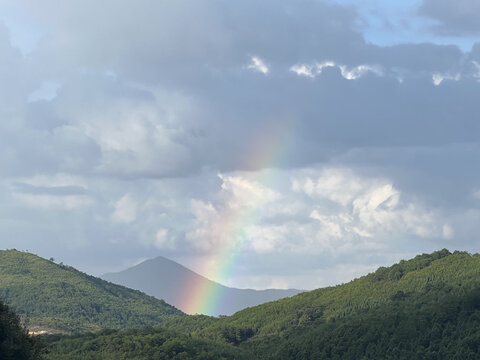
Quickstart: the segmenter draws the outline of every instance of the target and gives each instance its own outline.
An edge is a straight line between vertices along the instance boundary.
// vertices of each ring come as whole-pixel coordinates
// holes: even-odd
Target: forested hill
[[[461,252],[450,253],[447,249],[428,254],[424,254],[407,261],[402,261],[390,267],[382,267],[373,273],[342,285],[315,290],[241,311],[229,317],[217,319],[189,317],[168,323],[169,328],[190,333],[194,336],[208,337],[233,344],[251,352],[260,358],[285,359],[447,359],[477,359],[480,352],[480,255]]]
[[[198,346],[203,346],[204,359],[226,358],[271,359],[340,359],[344,360],[371,359],[456,359],[469,360],[477,359],[480,352],[480,255],[442,250],[431,254],[424,254],[407,261],[402,261],[390,267],[382,267],[375,272],[346,284],[317,290],[243,310],[229,317],[215,318],[204,316],[189,316],[170,320],[156,327],[131,333],[125,331],[57,340],[51,338],[49,359],[71,358],[84,360],[101,358],[101,352],[111,348],[111,342],[119,349],[130,349],[129,359],[150,359],[150,353],[173,354],[166,357],[172,359],[195,359]],[[215,342],[220,350],[226,345],[230,345],[230,355],[219,356],[212,347]],[[107,352],[111,358],[125,356],[112,350]]]
[[[23,318],[27,320],[31,329],[53,331],[58,330],[71,332],[100,329],[105,327],[114,328],[122,328],[156,324],[172,317],[185,315],[182,312],[162,301],[138,291],[119,286],[81,272],[69,266],[58,264],[29,253],[12,250],[0,251],[0,300],[8,304]]]

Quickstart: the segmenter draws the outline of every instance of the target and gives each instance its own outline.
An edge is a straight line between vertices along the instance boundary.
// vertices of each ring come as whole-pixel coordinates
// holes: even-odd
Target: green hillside
[[[305,326],[312,322],[343,318],[363,310],[374,309],[383,305],[392,303],[393,299],[401,293],[414,297],[429,293],[436,293],[446,289],[460,295],[469,289],[478,288],[480,283],[480,255],[473,255],[457,252],[451,255],[446,249],[430,254],[420,255],[408,261],[403,261],[388,268],[381,267],[376,272],[352,281],[346,284],[324,288],[302,293],[293,297],[272,302],[243,310],[229,317],[221,319],[220,324],[248,330],[255,334],[255,338],[262,338],[272,336],[281,336],[285,331],[296,327]],[[192,318],[178,320],[183,324],[195,323]]]
[[[98,330],[105,327],[116,328],[132,327],[157,324],[161,321],[184,314],[175,308],[161,301],[137,291],[113,284],[81,272],[71,267],[58,264],[29,253],[12,250],[0,251],[0,299],[11,306],[21,317],[27,320],[31,329],[39,330],[46,329],[52,331],[57,330],[71,332],[91,330]]]
[[[420,255],[409,261],[403,261],[388,268],[380,268],[375,272],[346,284],[317,290],[244,310],[229,317],[215,318],[204,316],[191,316],[170,320],[144,336],[151,336],[162,329],[184,334],[192,342],[204,339],[231,346],[232,351],[238,351],[235,356],[240,358],[246,354],[249,359],[464,359],[477,359],[480,351],[480,256],[460,252],[450,253],[446,249],[430,254]],[[123,344],[137,341],[128,334],[115,338]],[[57,346],[74,346],[70,339],[60,340]],[[94,353],[83,345],[83,354],[87,360]],[[138,359],[149,359],[138,354]]]

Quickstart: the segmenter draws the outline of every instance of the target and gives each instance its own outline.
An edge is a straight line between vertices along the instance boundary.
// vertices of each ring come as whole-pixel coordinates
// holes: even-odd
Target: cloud
[[[382,247],[386,245],[382,239],[387,234],[398,236],[411,236],[423,238],[430,238],[438,236],[442,220],[434,211],[425,208],[420,204],[413,202],[406,202],[401,200],[401,194],[388,179],[361,176],[349,169],[333,168],[321,169],[315,178],[311,176],[296,177],[292,182],[292,191],[304,193],[310,198],[313,209],[309,217],[319,223],[315,236],[321,240],[323,245],[331,251],[336,247],[350,250],[356,247],[356,243],[368,247]]]
[[[432,80],[435,85],[437,86],[441,84],[444,80],[448,80],[459,81],[461,77],[461,75],[459,74],[452,75],[447,73],[447,74],[434,73],[432,76]]]
[[[252,56],[251,58],[251,62],[247,65],[247,69],[249,69],[263,73],[265,75],[269,73],[269,68],[265,63],[263,60],[256,56]]]
[[[340,69],[341,74],[345,79],[350,80],[355,80],[361,77],[367,73],[371,72],[378,76],[384,75],[382,71],[378,66],[364,65],[359,65],[351,68],[347,68],[347,66],[339,64],[339,65],[332,61],[324,61],[326,62],[319,63],[317,62],[312,65],[302,64],[296,64],[290,67],[290,70],[300,76],[305,76],[310,78],[314,78],[322,74],[322,73],[325,68],[336,68]]]
[[[224,172],[235,170],[258,170],[239,160],[248,150],[249,144],[257,137],[274,144],[276,133],[268,131],[274,122],[278,128],[294,123],[291,142],[303,145],[294,147],[274,165],[289,168],[309,165],[328,160],[334,154],[359,147],[376,147],[388,144],[407,146],[424,143],[445,144],[465,141],[474,131],[466,132],[462,130],[476,123],[471,114],[477,103],[468,96],[478,86],[467,81],[476,73],[472,62],[465,66],[463,53],[456,47],[427,44],[405,44],[388,47],[380,47],[366,43],[355,27],[358,14],[351,8],[310,1],[298,8],[288,1],[259,3],[251,1],[227,5],[220,2],[198,3],[185,0],[174,5],[158,4],[143,7],[107,2],[100,5],[87,2],[70,7],[50,0],[54,13],[27,1],[20,6],[27,17],[49,27],[26,63],[5,41],[12,60],[4,68],[21,67],[15,74],[34,74],[10,80],[8,88],[22,84],[15,99],[24,99],[0,131],[3,152],[9,154],[0,165],[10,174],[31,175],[36,172],[94,173],[117,178],[160,178],[190,175],[209,167]],[[28,103],[28,96],[43,86],[56,81],[62,84],[53,97]],[[435,92],[435,84],[456,77],[460,77],[456,87],[449,87]],[[89,15],[89,28],[74,20],[89,13],[89,5],[96,7],[95,13]],[[426,96],[438,106],[407,106]],[[253,71],[268,72],[268,77],[258,77],[241,71],[247,66]],[[313,82],[291,78],[295,74],[322,80]],[[106,24],[104,20],[114,5],[117,15]],[[106,47],[97,39],[112,39],[112,46]],[[190,23],[191,27],[181,27],[178,23]],[[444,126],[438,128],[437,118]]]
[[[43,209],[58,209],[71,210],[93,205],[93,200],[89,195],[85,180],[83,178],[66,174],[57,174],[52,176],[48,175],[39,175],[29,178],[18,178],[12,185],[13,190],[12,193],[13,198],[23,203],[30,208]]]
[[[214,251],[226,246],[232,248],[243,241],[243,232],[260,220],[257,216],[268,204],[277,201],[281,197],[279,193],[266,187],[259,182],[240,176],[231,176],[220,174],[218,176],[222,181],[215,204],[211,202],[205,202],[201,200],[193,199],[191,205],[191,209],[194,219],[191,226],[192,228],[186,235],[187,240],[196,247],[205,251]]]
[[[90,172],[123,176],[151,176],[156,177],[177,175],[190,169],[195,169],[194,162],[195,157],[192,152],[196,145],[195,127],[188,117],[193,106],[187,97],[178,94],[168,94],[161,90],[149,89],[141,89],[117,82],[111,79],[102,79],[95,91],[80,88],[70,89],[61,92],[58,100],[52,104],[56,117],[69,119],[69,124],[60,124],[56,129],[69,129],[83,135],[95,144],[100,152],[100,156],[96,163],[91,164]],[[77,97],[85,98],[91,105],[87,108],[75,106]]]
[[[121,223],[125,224],[129,224],[136,220],[137,214],[137,203],[131,194],[126,194],[113,204],[114,210],[110,217],[113,222]]]
[[[192,200],[191,207],[191,211],[194,217],[193,225],[193,229],[186,233],[186,238],[195,247],[205,251],[210,250],[216,246],[217,242],[221,241],[222,232],[219,228],[221,225],[221,218],[219,213],[211,203],[207,203],[197,200]]]
[[[157,230],[153,244],[159,249],[173,249],[175,246],[175,240],[169,232],[168,229],[161,228]]]
[[[355,80],[359,78],[365,74],[369,72],[371,72],[378,76],[382,75],[383,74],[382,70],[375,66],[365,65],[361,65],[351,68],[353,69],[348,69],[346,66],[342,65],[340,66],[339,66],[343,77],[349,80]]]
[[[321,170],[319,174],[314,173],[315,177],[311,176],[306,176],[298,179],[294,179],[292,183],[292,190],[298,192],[303,192],[312,197],[325,198],[344,206],[353,203],[356,198],[366,190],[372,191],[379,186],[385,186],[386,180],[380,179],[366,179],[355,175],[352,170],[344,168],[326,168]]]
[[[439,22],[431,28],[437,33],[441,35],[454,36],[459,36],[477,34],[480,32],[480,4],[475,0],[423,0],[419,8],[419,14],[429,17]]]
[[[240,176],[230,176],[222,174],[218,174],[219,178],[222,180],[221,191],[221,196],[223,203],[223,205],[233,210],[248,208],[252,208],[256,206],[261,206],[269,202],[275,201],[281,197],[281,195],[275,191],[264,186],[257,181],[248,179]]]
[[[277,190],[267,188],[257,181],[234,175],[220,175],[222,183],[213,203],[193,199],[191,208],[193,219],[190,225],[191,229],[186,236],[189,242],[208,253],[226,247],[237,252],[239,245],[242,250],[262,254],[296,253],[301,254],[351,254],[356,251],[377,250],[387,248],[392,238],[428,239],[449,238],[453,232],[452,226],[446,223],[439,210],[426,207],[419,201],[403,199],[402,193],[395,187],[390,179],[362,176],[351,169],[326,167],[290,170],[291,183],[290,188],[282,188],[281,197]],[[290,204],[295,204],[292,211],[280,211]]]

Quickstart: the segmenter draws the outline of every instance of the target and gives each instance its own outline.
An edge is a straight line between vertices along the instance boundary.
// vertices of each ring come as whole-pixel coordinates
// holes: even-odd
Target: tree
[[[0,301],[0,359],[5,360],[36,360],[42,358],[41,353],[42,350],[39,342],[36,338],[29,336],[28,331],[20,322],[20,318],[7,306]]]

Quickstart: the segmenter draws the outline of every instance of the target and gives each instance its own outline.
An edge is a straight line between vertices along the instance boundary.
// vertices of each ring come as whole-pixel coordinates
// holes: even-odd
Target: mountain
[[[50,332],[61,331],[71,332],[100,329],[104,327],[121,328],[155,324],[172,317],[184,315],[181,311],[162,301],[135,290],[129,289],[83,273],[69,266],[58,264],[29,253],[12,250],[0,251],[0,299],[9,305],[24,319],[28,321],[28,327],[36,331],[45,330]]]
[[[103,279],[135,289],[142,291],[175,306],[186,313],[201,313],[214,316],[225,315],[230,315],[242,309],[278,299],[295,295],[302,291],[292,289],[286,290],[273,289],[259,290],[230,288],[210,280],[169,259],[160,256],[143,262],[133,267],[117,273],[109,273],[102,276]],[[191,306],[192,288],[203,289],[202,294],[216,294],[218,302],[214,309],[204,309],[198,306]]]
[[[129,349],[128,359],[145,360],[159,350],[170,352],[163,358],[176,359],[192,359],[196,358],[215,359],[334,359],[343,360],[366,359],[460,359],[470,360],[477,359],[480,352],[480,255],[461,252],[451,253],[445,249],[429,254],[423,254],[407,261],[402,261],[390,267],[381,267],[375,272],[342,285],[315,290],[243,310],[227,317],[188,316],[175,318],[141,332],[116,331],[105,335],[85,335],[74,338],[51,339],[49,359],[69,358],[86,360],[99,358],[99,342],[107,346],[115,344],[108,356],[120,358],[125,355],[114,349]],[[215,357],[213,344],[218,344],[218,349],[230,344],[231,355]],[[192,356],[188,354],[199,350],[202,345],[202,356]],[[157,343],[152,340],[158,337],[164,339]],[[204,347],[207,340],[210,347]]]

